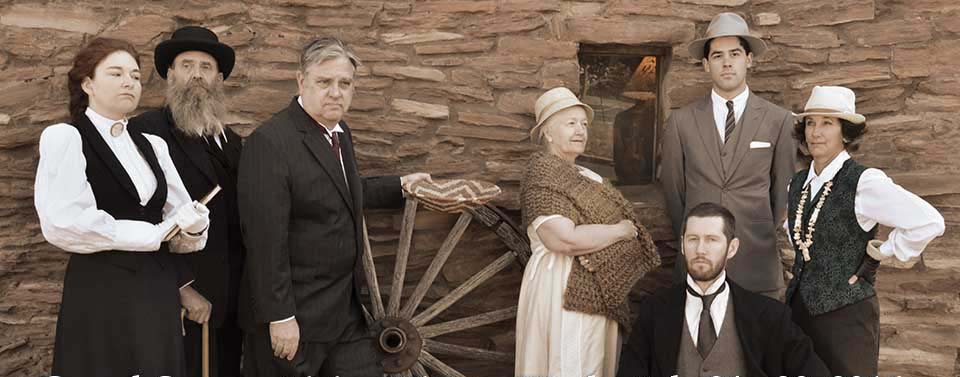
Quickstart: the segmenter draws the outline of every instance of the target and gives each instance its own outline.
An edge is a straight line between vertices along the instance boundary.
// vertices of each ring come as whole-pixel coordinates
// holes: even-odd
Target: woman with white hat
[[[531,130],[531,139],[543,147],[530,160],[521,185],[521,203],[523,219],[531,244],[532,255],[526,267],[520,293],[517,317],[516,376],[614,376],[620,343],[618,325],[629,326],[626,297],[636,281],[659,264],[660,260],[649,234],[637,221],[631,204],[611,185],[594,172],[575,164],[575,159],[585,151],[593,109],[578,100],[569,89],[560,87],[545,92],[535,103],[536,125]]]
[[[852,159],[849,153],[856,151],[860,140],[867,130],[864,116],[855,112],[855,93],[848,88],[835,86],[816,86],[813,91],[793,131],[802,152],[813,158],[809,168],[795,175],[790,185],[787,227],[796,255],[792,279],[788,287],[786,297],[793,310],[793,318],[814,342],[815,351],[827,365],[832,375],[851,376],[876,376],[879,348],[879,308],[874,285],[876,271],[881,261],[893,256],[902,261],[919,256],[930,241],[944,233],[944,220],[937,210],[925,201],[896,184],[880,170],[863,166]],[[893,228],[885,242],[875,239],[878,224]]]

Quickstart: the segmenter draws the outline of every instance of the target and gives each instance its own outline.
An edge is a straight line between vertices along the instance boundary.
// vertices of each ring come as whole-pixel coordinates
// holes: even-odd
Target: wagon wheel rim
[[[465,359],[507,363],[514,363],[514,354],[442,342],[434,339],[442,335],[471,329],[515,318],[517,313],[517,305],[483,313],[437,323],[429,323],[472,291],[514,263],[524,267],[530,256],[529,241],[516,224],[504,213],[492,205],[480,205],[462,212],[433,257],[428,268],[409,297],[402,297],[403,288],[411,247],[414,224],[419,201],[414,197],[408,197],[404,209],[388,300],[385,305],[381,293],[369,240],[366,223],[363,228],[363,266],[369,292],[371,313],[365,313],[376,335],[376,343],[385,356],[382,365],[389,376],[426,377],[428,369],[441,376],[454,377],[466,376],[440,359],[451,356]],[[449,292],[421,311],[417,311],[429,289],[434,283],[468,227],[473,221],[478,221],[496,234],[507,247],[507,251]]]

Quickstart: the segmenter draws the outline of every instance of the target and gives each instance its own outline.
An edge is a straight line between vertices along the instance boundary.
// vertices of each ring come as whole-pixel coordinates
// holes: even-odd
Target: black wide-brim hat
[[[180,53],[188,51],[201,51],[210,54],[217,62],[224,79],[228,78],[235,64],[235,51],[229,46],[220,42],[215,33],[208,29],[197,26],[189,26],[178,29],[174,32],[169,40],[164,41],[156,46],[154,59],[155,67],[160,77],[166,79],[169,67]]]

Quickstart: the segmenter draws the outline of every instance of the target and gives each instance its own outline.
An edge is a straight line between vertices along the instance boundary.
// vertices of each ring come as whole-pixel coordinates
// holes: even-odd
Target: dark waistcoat
[[[740,342],[740,336],[736,325],[733,300],[728,295],[728,303],[719,336],[709,354],[704,359],[699,353],[693,341],[685,319],[677,360],[677,375],[682,376],[743,376],[747,375],[745,359]]]
[[[863,231],[855,216],[855,196],[860,176],[867,168],[851,159],[846,161],[833,179],[832,188],[820,211],[809,252],[811,261],[804,261],[802,253],[798,246],[794,245],[796,260],[792,270],[794,277],[789,284],[786,295],[787,302],[791,302],[792,295],[799,292],[811,315],[823,314],[874,296],[874,287],[863,279],[852,285],[848,284],[848,279],[855,274],[860,264],[866,256],[866,244],[876,236],[877,226],[869,231]],[[795,175],[791,183],[789,194],[788,219],[789,234],[793,237],[795,216],[809,168]],[[823,187],[815,197],[808,197],[802,217],[801,238],[805,240],[808,222],[817,203],[824,192]]]

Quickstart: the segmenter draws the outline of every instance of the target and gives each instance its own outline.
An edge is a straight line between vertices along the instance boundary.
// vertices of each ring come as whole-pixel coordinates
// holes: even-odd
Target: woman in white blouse
[[[531,158],[521,186],[521,205],[532,252],[522,280],[517,315],[515,377],[615,376],[620,344],[618,322],[627,326],[626,293],[642,275],[659,264],[659,257],[645,229],[635,223],[632,206],[619,192],[595,172],[575,164],[576,158],[584,152],[588,138],[588,127],[594,111],[567,89],[562,87],[548,90],[536,102],[537,125],[531,130],[531,138],[544,148]],[[604,221],[593,221],[602,208],[609,214]],[[601,258],[600,253],[607,253],[609,259]],[[617,283],[604,286],[609,280]],[[601,282],[599,286],[589,282]]]
[[[133,46],[122,40],[96,38],[77,54],[68,75],[71,122],[52,125],[43,130],[40,141],[40,158],[35,185],[35,203],[44,237],[48,242],[69,253],[54,348],[53,375],[80,376],[184,375],[179,289],[192,281],[192,274],[174,253],[187,253],[202,249],[206,241],[208,211],[202,204],[192,202],[168,154],[167,146],[160,138],[131,131],[127,127],[127,116],[137,108],[141,93],[139,58]],[[177,225],[181,231],[168,242],[164,242],[165,235]]]
[[[803,113],[799,114],[794,136],[798,139],[801,151],[813,158],[809,168],[797,174],[790,183],[787,229],[796,253],[792,279],[787,290],[787,303],[793,308],[793,318],[813,341],[816,352],[827,365],[833,376],[876,376],[879,347],[879,307],[873,283],[880,261],[894,256],[902,262],[918,256],[932,239],[944,234],[944,219],[930,204],[896,184],[879,169],[865,167],[853,160],[848,152],[854,152],[867,128],[864,117],[856,113],[854,92],[845,87],[819,86],[814,88]],[[878,223],[893,228],[886,241],[875,240]]]

